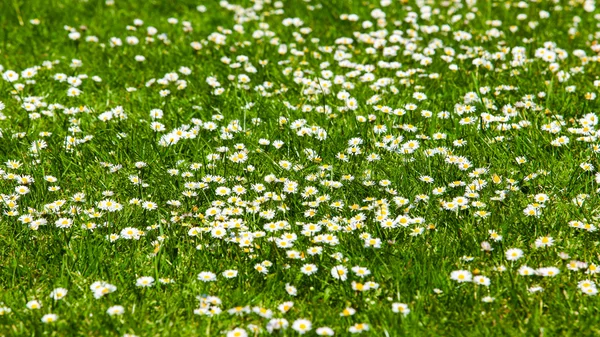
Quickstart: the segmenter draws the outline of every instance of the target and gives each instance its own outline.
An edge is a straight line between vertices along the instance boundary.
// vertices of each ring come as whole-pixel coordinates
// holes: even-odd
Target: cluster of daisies
[[[393,313],[401,320],[415,307],[414,295],[393,287],[378,261],[396,247],[411,251],[454,221],[481,244],[472,247],[474,256],[459,257],[456,270],[444,270],[449,290],[482,293],[481,302],[490,303],[503,293],[496,288],[507,272],[532,294],[542,292],[564,273],[573,273],[569,286],[586,295],[595,296],[598,267],[589,257],[572,257],[563,250],[562,241],[576,237],[587,241],[598,226],[593,204],[595,191],[556,190],[551,187],[555,172],[533,150],[516,147],[516,142],[535,140],[547,156],[568,156],[578,161],[571,173],[591,186],[600,185],[600,174],[594,164],[600,148],[597,114],[592,111],[600,82],[585,76],[600,59],[600,44],[584,43],[588,48],[574,49],[566,41],[539,41],[532,37],[567,7],[533,1],[501,4],[515,14],[505,22],[496,18],[483,21],[475,1],[442,1],[434,6],[419,2],[413,7],[380,0],[365,13],[339,14],[339,36],[321,35],[308,18],[290,17],[282,1],[256,0],[250,8],[220,0],[212,9],[200,4],[195,17],[139,18],[105,36],[94,36],[94,27],[64,27],[64,38],[93,53],[108,52],[127,59],[133,71],[161,61],[147,51],[152,48],[165,55],[182,50],[220,69],[209,73],[191,62],[142,78],[126,73],[118,74],[127,87],[115,88],[103,78],[101,66],[82,58],[47,60],[23,69],[0,64],[2,84],[11,94],[0,102],[0,137],[16,145],[3,158],[0,204],[6,222],[33,237],[60,241],[64,232],[82,238],[100,238],[111,247],[136,246],[151,260],[184,241],[202,259],[218,251],[234,251],[238,259],[227,258],[226,269],[189,270],[195,286],[218,293],[218,286],[232,279],[259,280],[291,270],[309,282],[280,282],[287,297],[274,308],[221,301],[222,294],[200,295],[194,314],[202,319],[222,315],[254,317],[252,324],[231,326],[224,334],[237,337],[288,330],[327,336],[380,329],[361,319],[360,308],[376,299],[381,310]],[[346,306],[339,315],[350,318],[345,325],[318,326],[309,311],[294,316],[293,307],[311,306],[303,297],[317,282],[339,287],[357,296],[335,299]],[[122,288],[136,287],[144,297],[147,290],[179,283],[172,274],[164,277],[136,275],[134,284],[121,284],[122,280],[87,280],[94,300],[112,302]],[[540,226],[533,240],[519,239],[497,220],[503,206],[512,204],[521,218]],[[545,223],[558,204],[590,217],[565,221],[561,226],[585,231],[559,231]],[[211,10],[230,17],[230,22],[201,37],[197,32]],[[0,317],[14,310],[48,310],[38,295],[16,309],[0,303]],[[50,170],[61,155],[82,163],[63,168],[85,179],[65,179],[63,172]],[[463,81],[452,101],[437,94],[448,77]],[[565,35],[576,40],[582,33],[581,17],[572,14]],[[122,316],[133,310],[129,304],[116,301],[105,310],[108,316]],[[579,108],[576,114],[556,108],[558,94]],[[538,71],[543,86],[526,86],[519,78]],[[481,154],[487,150],[509,152],[510,161],[498,161]],[[161,156],[155,160],[140,157],[136,148],[142,144]],[[107,91],[105,84],[123,95],[105,102],[95,100]],[[45,296],[60,302],[70,291],[58,287]],[[95,178],[85,172],[97,172],[104,187],[97,191],[86,187]],[[592,0],[569,4],[589,13],[596,11]],[[39,320],[49,324],[61,320],[61,313],[46,312]],[[130,97],[151,98],[151,107],[140,108]],[[304,1],[308,11],[323,10],[319,1]],[[31,26],[45,24],[42,18],[30,20]],[[484,29],[470,29],[473,22],[484,24]],[[482,262],[483,269],[469,266]]]

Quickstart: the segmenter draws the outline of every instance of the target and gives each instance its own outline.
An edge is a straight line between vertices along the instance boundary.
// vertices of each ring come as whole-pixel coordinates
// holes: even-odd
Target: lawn
[[[600,336],[598,295],[600,198],[598,89],[600,85],[600,13],[592,1],[281,0],[172,0],[1,0],[0,11],[0,336],[316,336]]]

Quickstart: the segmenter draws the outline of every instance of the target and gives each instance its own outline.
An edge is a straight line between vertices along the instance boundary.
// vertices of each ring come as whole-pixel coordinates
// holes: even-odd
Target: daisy
[[[206,272],[206,271],[198,274],[198,280],[202,281],[203,282],[211,282],[216,281],[216,274],[215,274],[211,272]]]
[[[224,277],[229,279],[234,278],[238,275],[238,271],[236,270],[227,270],[222,273],[222,274]]]
[[[523,257],[523,255],[524,255],[522,250],[517,248],[511,248],[507,250],[505,254],[506,255],[506,259],[510,261],[515,261]]]
[[[316,329],[316,334],[320,336],[334,336],[335,333],[334,330],[328,327],[320,327]]]
[[[227,331],[226,337],[246,337],[248,336],[247,331],[241,328],[236,328],[232,330],[228,332]]]
[[[553,245],[554,244],[554,240],[552,237],[546,236],[544,236],[537,239],[536,238],[535,244],[536,248],[547,247],[549,247]]]
[[[356,323],[350,327],[348,331],[351,333],[358,333],[369,330],[369,325],[365,323]]]
[[[52,323],[57,321],[58,319],[58,315],[54,314],[46,314],[41,318],[41,322],[46,323]]]
[[[39,301],[35,300],[34,300],[27,302],[26,307],[29,309],[34,310],[39,309],[43,306],[42,305]]]
[[[342,265],[340,265],[333,267],[331,270],[331,274],[333,278],[338,280],[345,281],[347,278],[348,269]]]
[[[486,296],[482,298],[482,302],[486,303],[490,303],[494,301],[496,299],[490,296]]]
[[[312,329],[312,325],[310,321],[306,319],[298,319],[292,323],[292,328],[300,334],[304,334]]]
[[[490,283],[490,279],[484,276],[482,276],[478,275],[473,278],[473,282],[476,284],[484,286],[489,287]]]
[[[119,305],[115,305],[108,308],[106,312],[107,312],[108,315],[113,316],[118,316],[123,314],[124,313],[124,309],[123,307]]]
[[[472,276],[471,272],[464,270],[456,270],[458,271],[453,271],[450,276],[451,279],[456,281],[460,283],[467,282],[471,282],[472,280]]]
[[[277,307],[280,312],[285,313],[287,312],[293,307],[294,303],[290,301],[289,301],[281,304]]]
[[[136,286],[141,287],[152,287],[154,284],[154,279],[155,278],[146,276],[147,277],[141,277],[136,280]]]
[[[560,270],[558,268],[554,267],[541,267],[543,268],[539,268],[536,270],[536,274],[545,277],[553,277],[559,274],[560,272]]]
[[[296,296],[298,291],[297,292],[297,288],[293,286],[288,283],[286,283],[285,288],[286,292],[291,296]]]
[[[301,272],[306,275],[311,275],[315,274],[318,270],[317,266],[313,264],[306,264],[301,267]]]
[[[407,304],[401,303],[392,303],[392,311],[395,313],[400,313],[404,315],[402,316],[406,316],[410,313],[410,309],[409,309]]]
[[[56,288],[50,293],[50,297],[55,300],[60,300],[64,298],[67,295],[68,291],[67,289],[63,288]]]

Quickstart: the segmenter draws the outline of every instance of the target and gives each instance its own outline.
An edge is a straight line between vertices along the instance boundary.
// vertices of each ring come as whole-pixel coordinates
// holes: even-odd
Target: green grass
[[[598,102],[585,94],[597,92],[598,55],[594,50],[598,11],[578,2],[530,1],[525,9],[516,2],[478,1],[477,8],[440,1],[395,1],[388,7],[376,1],[311,0],[268,1],[237,1],[233,12],[216,1],[80,1],[0,1],[0,73],[18,72],[18,81],[0,80],[0,162],[3,173],[0,182],[0,336],[220,336],[242,327],[250,336],[267,334],[270,319],[285,318],[290,326],[272,334],[294,337],[293,321],[307,318],[313,325],[307,335],[316,335],[317,327],[330,326],[338,336],[350,335],[354,324],[367,323],[369,336],[598,336],[598,296],[584,294],[577,282],[597,280],[599,232],[572,227],[572,220],[598,226],[599,207],[595,169],[585,171],[580,164],[599,166],[595,125]],[[490,286],[452,280],[449,275],[458,269],[490,278]],[[537,51],[540,47],[568,54],[553,72]],[[220,315],[198,315],[202,297],[218,296]],[[557,267],[560,273],[552,277],[518,275],[521,267]],[[448,203],[465,194],[473,183],[481,185],[464,209],[448,210]],[[189,138],[161,146],[161,137],[180,127],[194,134]],[[70,83],[57,81],[54,75],[81,76],[80,95],[69,96]],[[90,286],[98,280],[117,286],[115,291],[96,299]],[[237,307],[272,309],[272,318],[250,312],[240,316],[227,313]],[[162,109],[165,132],[152,131],[151,110]],[[405,227],[384,228],[379,222],[404,216],[414,220]],[[144,232],[138,240],[108,237],[130,227]],[[99,116],[120,106],[127,118],[102,121]],[[348,268],[348,280],[334,280],[330,270],[340,264]],[[219,195],[218,188],[239,186],[246,190],[237,197]],[[222,46],[208,40],[212,33],[231,30]],[[269,222],[287,221],[290,226],[272,233],[264,229]],[[354,291],[352,282],[377,282],[377,289]],[[285,233],[297,235],[292,248],[277,247]],[[524,257],[508,262],[505,252],[511,248],[523,249]],[[186,83],[152,83],[174,72]],[[100,210],[106,198],[123,205],[119,211]],[[359,137],[361,154],[349,155],[349,140]],[[385,56],[377,38],[385,40],[385,47],[397,46],[396,56]],[[215,282],[198,281],[198,274],[205,271],[217,274]],[[56,288],[68,289],[66,297],[55,301],[49,294]],[[345,109],[344,91],[357,102],[357,110]],[[151,287],[136,286],[137,279],[146,276],[156,279]],[[130,203],[131,199],[156,203],[153,211]],[[321,224],[321,230],[311,236],[302,229],[307,224]],[[300,272],[304,264],[314,264],[319,270],[311,276]],[[217,238],[210,231],[226,222],[226,236]],[[407,304],[410,314],[392,312],[393,303]],[[350,268],[367,267],[371,274],[361,279]],[[540,237],[553,237],[552,246],[535,247]],[[380,248],[365,247],[366,236],[380,240]],[[492,20],[500,20],[500,37],[492,37]],[[120,304],[124,314],[109,316],[107,308]],[[148,25],[158,29],[153,42],[146,42]],[[287,300],[295,304],[286,314],[276,308]],[[460,156],[471,165],[464,170],[452,163]],[[264,275],[254,268],[267,260],[272,264]],[[226,212],[220,220],[207,214],[216,207]],[[65,26],[73,27],[82,37],[72,41]],[[35,77],[23,78],[23,70],[38,66]],[[554,134],[545,130],[549,123],[564,122]],[[475,110],[461,115],[456,104],[473,106]],[[470,33],[471,40],[456,41],[456,32]],[[568,136],[569,144],[554,147],[553,140]],[[54,224],[65,217],[73,222],[67,229]],[[68,137],[88,140],[75,146],[67,146]],[[42,323],[43,315],[58,314],[56,322]],[[32,143],[43,139],[47,146],[32,152]],[[420,142],[415,151],[400,151],[412,141]],[[284,25],[285,18],[299,18],[301,25]],[[220,273],[237,269],[237,276],[228,280]],[[377,7],[387,15],[377,28]],[[539,216],[525,216],[527,207],[539,209]],[[42,302],[40,310],[26,307],[31,300]],[[488,60],[490,67],[473,65],[477,58]],[[231,161],[233,153],[243,153],[243,163]],[[238,243],[246,234],[255,238],[245,246]],[[296,192],[285,191],[286,183],[297,182]],[[358,14],[359,21],[342,20],[347,14]],[[347,307],[355,309],[354,316],[340,316]],[[113,36],[122,40],[122,46],[110,47]],[[128,45],[127,36],[136,36],[140,44]],[[286,283],[297,288],[294,297],[286,291]],[[482,251],[483,241],[491,242],[492,251]],[[353,40],[345,46],[337,43],[342,36]],[[322,247],[322,254],[308,254],[312,247]],[[495,242],[489,232],[494,230],[503,238]],[[240,75],[248,76],[247,88],[239,82]],[[413,94],[424,93],[428,98],[419,102]],[[72,199],[78,192],[86,195],[81,202]],[[399,62],[395,70],[381,62]],[[571,261],[580,261],[578,270],[569,267]],[[301,195],[311,185],[318,192]],[[73,58],[82,62],[81,67],[71,67]],[[29,222],[42,219],[48,223],[38,226]],[[202,48],[195,51],[191,43],[200,41]],[[371,81],[362,81],[363,74],[373,74]],[[485,123],[487,113],[499,118]],[[333,234],[338,244],[324,242]],[[144,22],[133,31],[134,19]],[[288,258],[293,250],[303,258]],[[132,175],[146,184],[133,184]],[[386,110],[407,109],[397,115]],[[193,28],[184,32],[183,20]],[[562,82],[560,71],[571,76]],[[274,211],[271,220],[262,211]],[[369,19],[374,27],[362,26]],[[266,36],[253,36],[260,29]]]

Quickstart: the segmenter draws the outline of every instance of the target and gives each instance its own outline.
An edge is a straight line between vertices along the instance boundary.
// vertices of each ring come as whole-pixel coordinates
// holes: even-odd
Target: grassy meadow
[[[337,336],[600,336],[598,296],[600,201],[598,88],[600,84],[600,12],[590,0],[487,1],[377,0],[180,0],[1,0],[0,11],[0,336]]]

